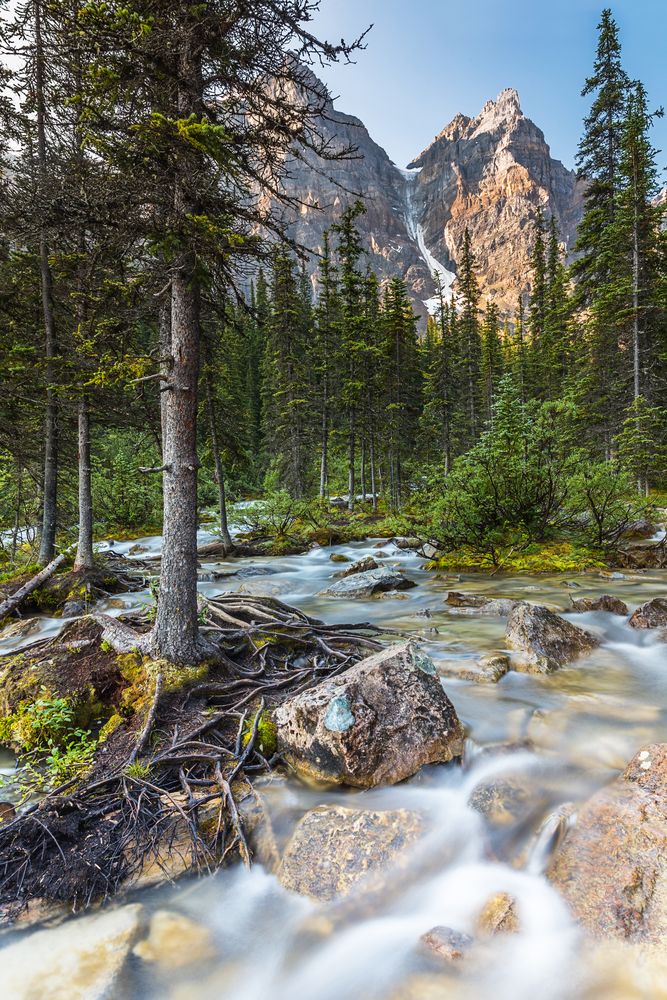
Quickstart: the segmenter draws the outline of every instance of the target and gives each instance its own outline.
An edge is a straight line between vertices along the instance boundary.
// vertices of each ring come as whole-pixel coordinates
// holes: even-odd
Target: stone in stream
[[[526,603],[518,599],[488,598],[482,595],[454,591],[450,591],[445,599],[445,603],[449,606],[458,609],[475,610],[482,614],[501,617],[507,617],[518,605]]]
[[[0,631],[0,640],[4,641],[10,639],[22,639],[37,632],[42,624],[41,620],[33,617],[11,621]]]
[[[133,904],[64,923],[57,927],[40,930],[25,935],[3,948],[0,966],[0,995],[8,1000],[37,1000],[42,997],[51,1000],[105,1000],[114,990],[131,949],[142,929],[143,906]]]
[[[366,598],[381,592],[406,589],[416,586],[415,582],[397,571],[382,567],[371,571],[357,573],[336,581],[320,592],[317,596],[348,598]]]
[[[579,809],[576,822],[568,831],[548,870],[548,878],[564,897],[576,918],[594,935],[638,941],[661,942],[663,948],[667,946],[667,743],[647,745],[634,756],[620,777],[598,792]]]
[[[133,954],[147,963],[154,964],[164,971],[174,971],[191,965],[209,961],[215,958],[216,952],[210,930],[203,925],[182,914],[166,910],[158,910],[151,917],[148,936],[133,947]]]
[[[473,940],[469,935],[456,931],[449,927],[441,926],[436,926],[422,936],[420,942],[427,951],[448,963],[460,961],[473,944]]]
[[[440,665],[441,671],[454,679],[469,681],[476,683],[498,683],[511,669],[510,659],[506,655],[498,653],[486,654],[473,664],[466,662],[461,663],[455,662]]]
[[[304,777],[324,782],[364,787],[395,783],[413,775],[425,764],[447,762],[462,755],[464,733],[455,709],[444,691],[432,661],[409,642],[389,647],[361,661],[343,673],[287,700],[274,711],[278,750],[293,769]]]
[[[647,629],[667,627],[667,598],[655,598],[638,607],[629,620],[629,625],[636,629]]]
[[[571,601],[571,606],[569,610],[578,613],[583,613],[593,611],[602,611],[626,617],[629,613],[629,610],[625,603],[618,598],[611,595],[603,595],[596,598],[583,598]]]
[[[516,910],[516,904],[514,898],[505,892],[499,892],[490,898],[483,908],[477,920],[477,930],[479,934],[494,935],[501,933],[516,933],[519,929],[519,922]]]
[[[418,840],[423,831],[423,821],[419,814],[408,810],[378,811],[345,808],[341,806],[323,806],[307,812],[297,825],[287,846],[277,873],[280,882],[288,889],[316,899],[329,900],[347,895],[361,881],[396,865],[409,846]]]
[[[600,641],[589,632],[572,624],[544,606],[519,604],[512,611],[507,622],[506,639],[509,647],[517,652],[513,662],[513,669],[529,673],[550,673],[597,647]]]
[[[338,563],[346,563],[350,562],[350,558],[346,555],[342,553],[334,552],[329,557],[331,562]]]
[[[354,562],[343,570],[339,571],[336,575],[337,577],[344,578],[373,570],[377,570],[379,567],[375,559],[372,556],[368,555]]]

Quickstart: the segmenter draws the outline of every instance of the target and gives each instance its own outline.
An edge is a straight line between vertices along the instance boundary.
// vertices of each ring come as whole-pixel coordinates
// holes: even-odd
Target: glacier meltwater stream
[[[339,901],[316,901],[287,890],[273,873],[261,867],[228,869],[214,876],[188,880],[135,896],[148,913],[166,909],[189,917],[206,928],[214,950],[191,964],[149,962],[132,955],[112,995],[118,1000],[383,1000],[447,998],[482,1000],[598,1000],[667,996],[646,966],[636,966],[617,949],[606,953],[587,939],[544,874],[559,829],[581,802],[613,779],[642,744],[665,739],[667,715],[667,646],[651,634],[630,629],[625,618],[601,612],[567,616],[600,635],[600,648],[549,677],[511,672],[497,684],[477,684],[447,676],[452,666],[503,648],[505,621],[444,605],[449,588],[525,599],[567,612],[571,595],[615,594],[632,607],[667,592],[667,573],[660,571],[624,576],[447,578],[426,570],[420,557],[386,542],[367,541],[335,549],[350,558],[372,553],[382,564],[396,564],[418,584],[411,591],[376,599],[347,601],[317,596],[338,569],[326,547],[298,556],[203,563],[200,590],[207,595],[233,590],[273,595],[329,622],[368,621],[415,633],[442,673],[443,684],[467,729],[464,763],[430,767],[401,785],[367,791],[313,788],[279,775],[259,783],[281,850],[308,810],[335,805],[373,811],[406,810],[423,816],[423,833],[382,880]],[[513,898],[518,930],[485,937],[478,934],[479,914],[496,892]],[[437,926],[475,940],[462,960],[450,964],[425,949],[420,938]],[[148,592],[115,599],[107,609],[116,613],[149,600]],[[160,538],[139,540],[140,557],[159,552]],[[77,919],[62,927],[77,941]],[[509,792],[510,806],[499,803],[498,788]],[[621,962],[622,992],[616,992]],[[11,959],[12,938],[3,957]],[[44,630],[58,628],[45,618]],[[50,996],[47,980],[40,995]]]

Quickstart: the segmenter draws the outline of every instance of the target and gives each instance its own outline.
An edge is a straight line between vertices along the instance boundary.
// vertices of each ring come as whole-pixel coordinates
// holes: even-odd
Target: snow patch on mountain
[[[434,257],[426,245],[423,230],[417,221],[414,204],[414,183],[422,167],[405,169],[397,168],[406,181],[405,190],[405,219],[408,232],[411,237],[417,244],[421,255],[433,276],[439,278],[445,301],[451,302],[453,298],[453,286],[457,276]],[[436,295],[423,301],[429,314],[435,314],[440,306],[440,296]]]

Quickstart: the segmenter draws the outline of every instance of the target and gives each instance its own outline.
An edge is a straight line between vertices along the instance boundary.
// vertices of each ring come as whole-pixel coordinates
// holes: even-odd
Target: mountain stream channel
[[[200,591],[207,596],[238,590],[275,597],[329,623],[364,621],[413,633],[435,664],[467,733],[463,762],[429,766],[401,784],[367,790],[309,787],[293,777],[277,774],[258,782],[282,851],[300,819],[311,810],[337,806],[377,812],[404,810],[424,818],[423,832],[402,852],[400,865],[383,873],[381,888],[358,889],[347,905],[297,894],[259,864],[234,867],[134,894],[100,911],[50,927],[7,934],[0,941],[0,995],[5,1000],[81,997],[120,1000],[386,1000],[446,998],[472,1000],[596,1000],[667,997],[667,952],[645,956],[624,943],[593,940],[573,919],[565,902],[545,876],[553,848],[583,802],[615,780],[643,745],[665,741],[667,730],[667,647],[655,630],[632,630],[624,617],[604,612],[568,613],[572,598],[611,594],[625,601],[631,610],[651,598],[667,596],[667,571],[522,577],[472,575],[446,576],[427,570],[417,553],[373,539],[290,557],[202,561]],[[468,608],[451,608],[443,602],[450,589],[547,605],[601,638],[600,647],[552,674],[507,673],[498,683],[482,684],[451,676],[484,654],[504,650],[505,620]],[[353,560],[372,554],[381,565],[399,567],[417,586],[404,592],[354,600],[318,596],[341,567],[330,558],[334,552]],[[480,933],[480,913],[497,893],[512,899],[512,927],[505,933]],[[143,559],[159,553],[160,537],[115,544],[116,553]],[[123,595],[99,606],[113,615],[149,602],[147,591]],[[57,632],[62,623],[45,617],[37,634],[0,645],[3,654]],[[449,962],[423,944],[422,937],[434,928],[448,928]],[[158,917],[162,920],[162,937],[126,947],[121,942]],[[509,792],[507,800],[493,792],[497,787]],[[202,531],[201,543],[214,537]]]

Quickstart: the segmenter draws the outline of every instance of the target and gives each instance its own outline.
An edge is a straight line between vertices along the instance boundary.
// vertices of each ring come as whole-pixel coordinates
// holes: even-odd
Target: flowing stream
[[[273,595],[329,622],[367,621],[417,633],[442,672],[443,683],[468,731],[465,764],[426,768],[413,779],[398,786],[362,792],[310,788],[293,779],[265,779],[263,790],[281,846],[307,810],[332,803],[373,810],[410,809],[427,817],[427,831],[413,848],[408,864],[387,877],[383,891],[362,895],[347,907],[313,901],[289,892],[263,868],[235,869],[142,894],[146,907],[180,911],[207,925],[215,940],[216,959],[167,974],[135,958],[120,996],[126,1000],[260,1000],[340,1000],[344,998],[474,998],[478,1000],[607,1000],[611,995],[608,969],[592,963],[588,946],[544,874],[562,805],[581,802],[614,778],[643,743],[665,740],[667,716],[667,646],[653,634],[630,629],[625,618],[604,613],[568,614],[571,597],[614,594],[633,608],[652,597],[667,595],[667,573],[527,577],[443,576],[424,570],[422,559],[387,542],[368,541],[335,548],[350,559],[372,553],[380,563],[399,566],[418,584],[413,590],[373,599],[348,601],[317,596],[340,567],[330,559],[333,549],[321,548],[293,557],[203,562],[199,589],[210,596],[227,590]],[[480,685],[446,676],[453,663],[474,662],[481,654],[503,649],[505,620],[445,606],[444,597],[449,589],[521,598],[551,606],[601,636],[601,648],[549,677],[511,672],[497,684]],[[420,948],[420,936],[439,925],[471,936],[483,905],[497,891],[515,898],[520,932],[495,936],[452,969]],[[515,807],[484,820],[483,791],[499,786],[517,790]],[[139,558],[159,552],[159,537],[114,546]],[[103,606],[114,613],[149,601],[148,592],[117,597]],[[631,984],[619,997],[657,996]],[[44,634],[58,626],[44,618]],[[42,629],[19,642],[35,641]]]

